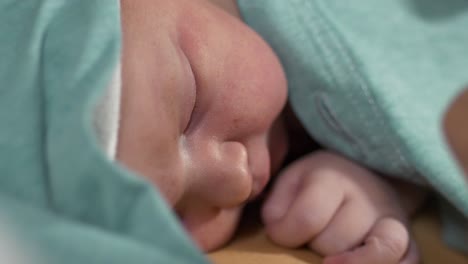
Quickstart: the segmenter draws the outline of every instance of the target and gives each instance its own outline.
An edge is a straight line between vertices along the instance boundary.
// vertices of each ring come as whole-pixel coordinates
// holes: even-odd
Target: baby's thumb
[[[383,218],[376,223],[365,240],[363,245],[352,251],[349,251],[339,255],[330,257],[325,259],[324,264],[373,264],[377,263],[382,264],[400,264],[409,246],[409,234],[404,224],[392,218]],[[415,261],[413,263],[404,261],[405,264],[416,264],[418,260],[417,258],[407,259],[408,260]]]
[[[275,223],[282,219],[285,215],[289,207],[296,197],[300,187],[301,179],[300,175],[301,171],[297,168],[292,167],[288,169],[280,174],[274,185],[272,190],[265,202],[262,209],[262,216],[263,220],[266,225]]]

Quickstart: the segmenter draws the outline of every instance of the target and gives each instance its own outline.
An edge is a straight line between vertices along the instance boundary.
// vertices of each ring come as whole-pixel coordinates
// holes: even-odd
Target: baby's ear
[[[448,142],[452,149],[455,155],[458,159],[461,165],[465,172],[466,176],[468,180],[468,89],[465,89],[452,103],[449,107],[445,115],[444,122],[444,129]]]

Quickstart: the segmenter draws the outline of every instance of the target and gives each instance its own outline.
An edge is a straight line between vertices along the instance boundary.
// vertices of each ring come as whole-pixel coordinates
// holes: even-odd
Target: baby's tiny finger
[[[375,215],[373,211],[366,207],[366,204],[357,202],[352,198],[348,198],[340,208],[324,231],[323,231],[313,240],[309,243],[309,247],[316,251],[320,254],[324,256],[336,255],[354,248],[363,242],[366,235],[372,227],[375,221]]]
[[[285,215],[287,210],[296,197],[300,186],[301,178],[303,172],[302,168],[293,163],[292,167],[287,168],[286,170],[280,173],[279,177],[273,186],[273,189],[266,200],[262,208],[262,218],[266,225],[275,222],[279,220]]]
[[[266,225],[266,230],[271,239],[282,246],[291,247],[296,247],[304,244],[312,239],[326,227],[342,203],[344,198],[344,194],[342,189],[336,189],[336,181],[322,180],[322,177],[309,177],[306,182],[299,191],[296,198],[292,203],[285,215],[280,221],[272,223]],[[331,196],[330,191],[335,191]]]
[[[403,257],[407,250],[409,246],[409,234],[407,229],[405,225],[399,221],[395,219],[391,218],[383,218],[377,222],[366,239],[365,244],[375,249],[376,256],[380,256],[382,260],[387,259],[391,261],[388,263],[399,263]]]
[[[340,255],[330,257],[324,260],[324,264],[337,264],[341,263],[352,264],[373,264],[377,263],[382,264],[399,264],[402,258],[405,253],[409,243],[409,235],[404,225],[395,219],[389,218],[384,218],[386,219],[379,220],[372,229],[363,246]]]

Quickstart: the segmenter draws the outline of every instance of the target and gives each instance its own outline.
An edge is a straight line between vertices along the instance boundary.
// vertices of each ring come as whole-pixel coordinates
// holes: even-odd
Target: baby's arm
[[[262,213],[268,234],[272,240],[281,245],[291,247],[306,245],[326,257],[324,263],[394,264],[398,263],[411,264],[419,262],[418,252],[410,236],[408,228],[408,217],[421,201],[422,192],[413,190],[406,185],[395,185],[365,169],[335,154],[327,152],[316,152],[303,157],[284,170],[280,175],[271,194],[265,204]]]

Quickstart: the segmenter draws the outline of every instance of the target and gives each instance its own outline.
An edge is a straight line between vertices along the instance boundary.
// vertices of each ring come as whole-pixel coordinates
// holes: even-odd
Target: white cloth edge
[[[114,160],[116,155],[120,117],[121,83],[121,64],[117,63],[114,73],[110,82],[97,104],[93,112],[93,127],[95,131],[99,145],[109,159]]]

